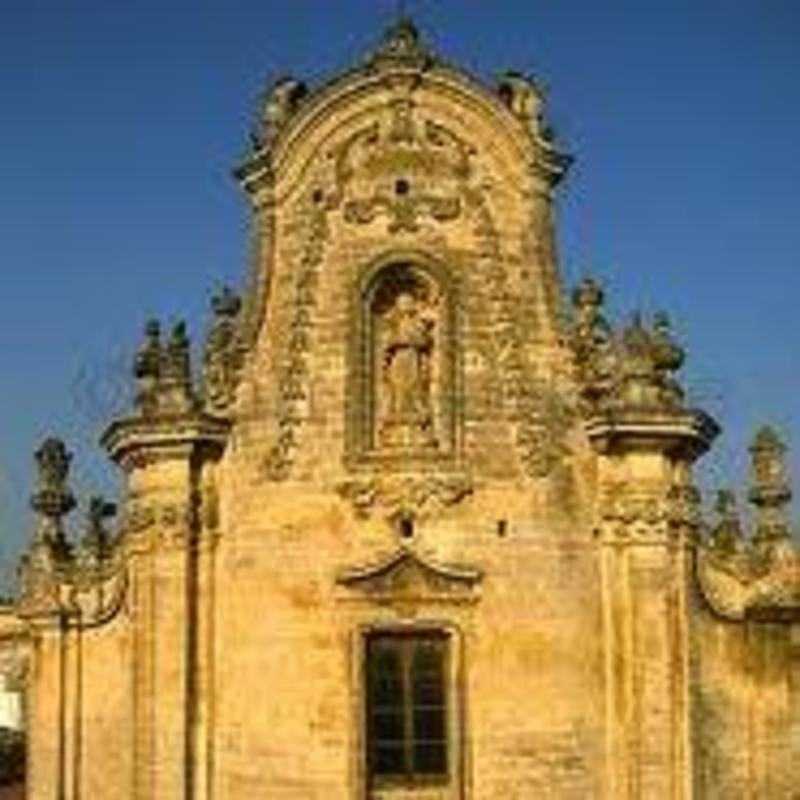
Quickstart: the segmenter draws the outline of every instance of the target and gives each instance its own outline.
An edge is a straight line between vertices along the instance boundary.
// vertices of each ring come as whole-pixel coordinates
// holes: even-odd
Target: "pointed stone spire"
[[[759,429],[749,450],[751,454],[751,486],[749,498],[756,510],[754,544],[762,548],[790,540],[791,536],[788,508],[792,495],[786,462],[787,447],[773,428],[768,425]]]

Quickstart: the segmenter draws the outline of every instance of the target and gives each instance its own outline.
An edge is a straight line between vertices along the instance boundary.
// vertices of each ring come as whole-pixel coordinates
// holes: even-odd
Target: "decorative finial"
[[[500,98],[513,114],[527,125],[533,132],[541,133],[542,125],[542,97],[539,89],[533,79],[513,70],[509,70],[500,75],[497,86],[497,91]]]
[[[756,508],[756,530],[753,541],[759,545],[768,545],[791,538],[788,515],[788,506],[792,497],[792,493],[785,459],[787,447],[773,428],[769,426],[763,426],[756,434],[750,448],[751,458],[751,487],[749,498]]]
[[[685,351],[677,344],[672,335],[671,321],[667,313],[659,310],[654,316],[653,323],[653,354],[657,368],[664,374],[676,371],[682,367],[686,356]]]
[[[90,498],[87,517],[87,530],[82,542],[83,550],[97,560],[101,560],[107,557],[109,553],[109,535],[104,522],[116,515],[117,509],[115,504],[107,501],[101,495]]]
[[[162,364],[162,378],[160,390],[160,401],[164,407],[168,408],[172,411],[187,411],[193,404],[191,367],[190,358],[190,342],[185,321],[179,321],[174,326],[166,346]]]
[[[264,104],[260,129],[257,133],[257,149],[272,144],[297,110],[303,100],[308,94],[308,88],[305,83],[290,76],[284,76],[274,82],[268,92]]]
[[[68,452],[63,441],[54,437],[49,437],[34,454],[37,465],[37,487],[31,498],[31,506],[37,513],[39,518],[35,533],[35,542],[40,544],[45,542],[55,546],[59,551],[67,549],[60,519],[75,507],[75,499],[67,484],[72,455]]]
[[[216,316],[228,318],[235,317],[239,312],[241,308],[241,299],[228,285],[221,287],[221,290],[212,297],[211,302],[212,310]]]
[[[590,308],[599,308],[604,303],[604,293],[600,285],[592,277],[585,277],[573,291],[572,298],[573,304],[577,309]]]
[[[618,371],[620,378],[618,400],[623,406],[645,408],[673,409],[681,406],[685,394],[673,375],[684,363],[685,353],[675,342],[671,335],[668,317],[663,313],[656,315],[652,325],[646,325],[640,311],[633,314],[631,324],[622,332]]]
[[[211,304],[214,314],[214,320],[205,345],[203,371],[203,394],[206,408],[214,413],[225,414],[233,400],[239,373],[242,352],[240,348],[238,318],[242,304],[239,296],[225,285],[219,292],[212,297]]]
[[[158,320],[152,319],[146,323],[144,341],[136,353],[133,370],[136,381],[136,390],[135,405],[140,412],[146,415],[154,413],[157,405],[157,396],[163,355],[160,334],[160,325]]]
[[[738,552],[741,548],[743,540],[743,531],[737,508],[736,496],[732,490],[722,489],[718,492],[715,509],[719,517],[717,525],[713,528],[711,543],[713,547],[721,552],[732,554]]]
[[[63,441],[53,436],[44,441],[35,454],[38,470],[37,489],[32,498],[32,505],[35,510],[49,517],[58,517],[72,510],[75,504],[74,497],[67,487],[67,480],[72,456],[67,450]]]
[[[374,66],[397,64],[418,68],[423,68],[431,62],[432,58],[430,53],[422,43],[419,31],[412,19],[398,6],[398,18],[385,30],[381,42],[370,58],[369,63]]]
[[[612,377],[609,358],[611,354],[611,328],[602,313],[604,294],[600,285],[593,278],[585,277],[572,292],[572,302],[575,310],[570,342],[575,358],[577,376],[581,386],[581,405],[583,412],[588,415],[595,412],[609,391]]]

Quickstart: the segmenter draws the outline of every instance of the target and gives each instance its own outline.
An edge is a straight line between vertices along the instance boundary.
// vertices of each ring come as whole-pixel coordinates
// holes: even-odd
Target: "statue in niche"
[[[426,448],[436,446],[433,406],[434,356],[436,345],[436,310],[426,286],[416,281],[413,275],[404,275],[400,281],[391,281],[378,296],[379,327],[377,361],[377,437],[379,446],[386,448]]]

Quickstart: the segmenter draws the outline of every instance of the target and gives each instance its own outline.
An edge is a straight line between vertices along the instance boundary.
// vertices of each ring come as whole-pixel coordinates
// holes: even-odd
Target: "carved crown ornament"
[[[471,567],[439,563],[410,547],[401,547],[394,552],[373,563],[342,570],[336,577],[336,582],[342,592],[339,598],[353,600],[366,599],[372,602],[379,600],[405,602],[424,602],[437,601],[463,603],[473,603],[480,599],[479,588],[484,575],[481,570]]]

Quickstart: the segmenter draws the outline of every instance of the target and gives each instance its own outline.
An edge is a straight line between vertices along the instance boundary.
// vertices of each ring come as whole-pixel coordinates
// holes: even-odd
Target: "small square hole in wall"
[[[409,516],[400,516],[397,521],[397,527],[400,537],[405,540],[408,540],[414,537],[415,531],[415,524],[413,518]]]
[[[499,538],[503,538],[507,536],[508,530],[508,522],[505,518],[497,521],[497,534]]]

